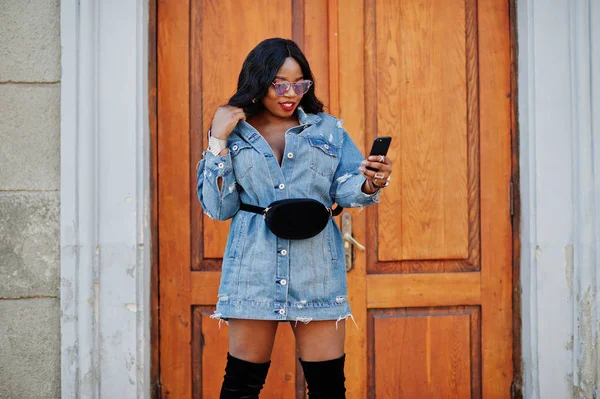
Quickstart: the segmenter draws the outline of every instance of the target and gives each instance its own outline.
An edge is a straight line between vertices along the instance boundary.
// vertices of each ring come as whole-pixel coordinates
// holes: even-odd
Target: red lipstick
[[[294,110],[296,104],[295,102],[287,101],[285,102],[280,102],[279,105],[286,111],[290,111]]]

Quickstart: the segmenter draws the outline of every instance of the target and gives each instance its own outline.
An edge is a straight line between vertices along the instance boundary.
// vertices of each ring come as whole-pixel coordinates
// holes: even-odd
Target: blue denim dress
[[[197,194],[205,213],[212,219],[225,220],[233,217],[223,259],[221,279],[214,318],[225,320],[232,318],[287,321],[340,320],[352,317],[348,300],[343,238],[333,217],[322,232],[312,238],[301,240],[278,239],[267,227],[262,215],[239,210],[240,202],[265,208],[273,201],[294,198],[309,198],[318,200],[330,208],[335,202],[344,207],[363,207],[379,201],[379,191],[369,196],[362,192],[361,187],[365,179],[358,170],[364,157],[343,128],[341,121],[327,114],[307,114],[299,107],[297,112],[300,125],[289,129],[285,134],[285,152],[280,166],[270,146],[257,130],[244,121],[240,121],[228,139],[229,154],[216,156],[206,150],[199,165],[197,176]],[[217,184],[217,178],[222,178],[222,189]]]

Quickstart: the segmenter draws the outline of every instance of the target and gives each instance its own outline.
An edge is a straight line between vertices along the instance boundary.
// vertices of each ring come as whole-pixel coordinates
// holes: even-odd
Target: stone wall
[[[59,297],[60,264],[59,260],[60,152],[60,0],[0,0],[0,337],[0,398],[60,398],[60,330]]]

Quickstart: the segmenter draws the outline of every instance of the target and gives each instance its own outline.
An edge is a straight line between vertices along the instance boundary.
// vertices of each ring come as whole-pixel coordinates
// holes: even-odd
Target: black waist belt
[[[343,208],[339,205],[334,209],[327,207],[315,199],[301,198],[299,199],[288,199],[276,201],[270,204],[267,208],[241,203],[240,210],[258,214],[262,214],[265,221],[270,230],[278,237],[288,239],[303,239],[312,237],[320,233],[326,226],[330,217],[337,216],[342,212]]]

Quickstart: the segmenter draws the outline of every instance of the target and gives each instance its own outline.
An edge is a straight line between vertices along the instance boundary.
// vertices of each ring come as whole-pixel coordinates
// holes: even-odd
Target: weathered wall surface
[[[518,0],[520,165],[521,171],[522,216],[521,251],[524,388],[525,398],[597,398],[600,378],[599,340],[600,234],[600,2],[593,0]]]
[[[59,240],[60,132],[60,0],[0,0],[0,336],[0,398],[60,398],[60,389]]]

